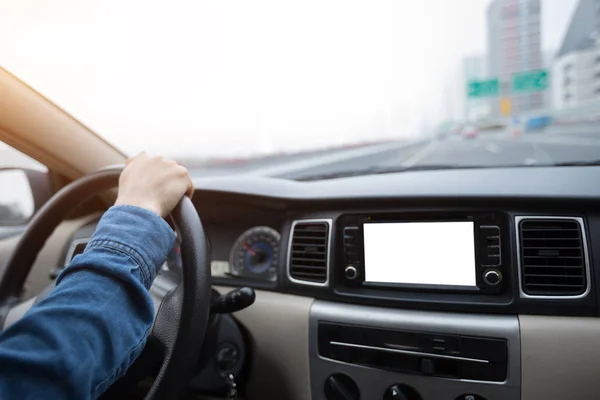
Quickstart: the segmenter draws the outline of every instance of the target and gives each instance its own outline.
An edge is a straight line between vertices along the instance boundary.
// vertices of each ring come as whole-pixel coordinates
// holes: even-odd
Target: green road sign
[[[532,71],[524,72],[513,75],[512,88],[514,92],[529,92],[542,91],[548,89],[548,72],[545,70],[536,70]]]
[[[489,79],[491,80],[476,81],[472,81],[468,82],[467,87],[467,93],[468,97],[472,98],[487,97],[493,97],[499,95],[499,83],[498,79]]]

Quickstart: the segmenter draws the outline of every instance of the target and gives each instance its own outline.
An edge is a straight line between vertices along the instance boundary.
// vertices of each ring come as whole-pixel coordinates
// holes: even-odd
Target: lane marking
[[[434,151],[438,147],[439,143],[438,141],[432,142],[423,149],[412,156],[405,161],[401,163],[401,167],[412,167]]]
[[[544,162],[552,163],[555,161],[554,160],[547,151],[544,150],[540,145],[536,143],[532,143],[534,156],[535,157],[539,159],[545,159]]]
[[[493,143],[489,143],[484,146],[484,147],[486,150],[492,153],[498,154],[501,153],[501,149],[500,148],[497,144]]]

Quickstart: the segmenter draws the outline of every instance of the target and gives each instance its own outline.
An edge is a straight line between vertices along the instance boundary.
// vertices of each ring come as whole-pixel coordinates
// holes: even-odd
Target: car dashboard
[[[450,399],[478,400],[506,399],[597,398],[600,327],[596,276],[600,270],[600,215],[600,167],[595,167],[513,168],[427,171],[374,175],[309,182],[299,182],[273,178],[240,176],[197,179],[194,200],[210,243],[213,285],[223,291],[243,285],[257,289],[257,304],[235,315],[250,338],[246,358],[252,357],[248,384],[249,398],[267,398],[277,391],[289,399]],[[81,250],[94,228],[94,222],[78,230],[65,250],[66,261]],[[168,279],[163,273],[154,285],[163,286]]]

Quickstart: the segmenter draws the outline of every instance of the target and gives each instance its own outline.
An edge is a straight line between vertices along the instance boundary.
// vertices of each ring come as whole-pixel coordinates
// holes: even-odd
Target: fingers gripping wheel
[[[171,214],[175,227],[181,238],[182,268],[182,277],[180,285],[165,297],[159,308],[151,336],[162,345],[164,358],[160,371],[147,396],[148,399],[163,399],[176,397],[188,381],[200,353],[209,315],[211,284],[209,256],[205,234],[196,210],[191,201],[185,196]],[[0,283],[0,311],[7,308],[18,299],[28,274],[38,254],[48,237],[73,208],[100,192],[117,186],[122,166],[98,171],[77,180],[66,186],[54,195],[39,211],[33,218],[22,236],[13,253]]]

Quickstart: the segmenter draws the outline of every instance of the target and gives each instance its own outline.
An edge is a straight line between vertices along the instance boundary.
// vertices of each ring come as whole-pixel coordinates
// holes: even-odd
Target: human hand
[[[192,196],[194,189],[192,181],[187,169],[174,161],[157,156],[152,157],[143,152],[138,155],[127,160],[126,166],[120,176],[119,181],[118,195],[115,205],[132,205],[149,210],[163,217],[170,213],[184,195]]]

